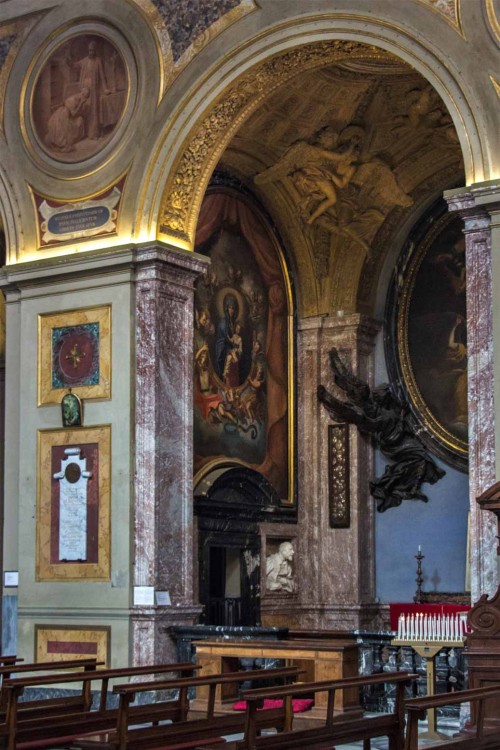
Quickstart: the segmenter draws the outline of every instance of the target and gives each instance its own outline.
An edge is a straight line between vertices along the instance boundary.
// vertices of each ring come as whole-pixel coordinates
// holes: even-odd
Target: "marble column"
[[[133,576],[134,596],[139,593],[137,587],[150,587],[156,591],[168,591],[171,602],[169,606],[132,605],[133,662],[138,664],[175,658],[173,643],[166,634],[166,627],[172,624],[187,625],[196,623],[201,610],[194,597],[193,494],[193,427],[192,420],[193,306],[194,282],[209,261],[199,255],[163,246],[139,248],[135,255],[135,483]]]
[[[475,499],[497,480],[500,455],[496,449],[498,442],[498,426],[495,422],[495,402],[499,403],[498,383],[500,378],[500,363],[494,361],[494,348],[500,353],[500,310],[496,311],[493,290],[500,287],[500,186],[488,183],[457,191],[449,191],[445,195],[450,211],[459,213],[463,219],[466,245],[468,381],[469,426],[470,543],[471,557],[471,597],[474,604],[482,594],[493,594],[496,590],[498,582],[496,546],[497,526],[495,516],[489,512],[482,512]]]
[[[305,319],[299,322],[298,345],[298,442],[299,532],[301,547],[297,562],[301,593],[301,623],[303,627],[332,628],[357,628],[374,626],[378,609],[375,603],[374,524],[375,504],[369,493],[368,479],[373,475],[373,451],[368,440],[360,435],[354,426],[346,426],[349,447],[348,484],[350,507],[350,523],[348,528],[330,528],[328,428],[332,421],[317,397],[317,387],[321,383],[341,398],[345,397],[334,384],[328,354],[332,347],[336,347],[341,357],[357,376],[371,383],[373,375],[373,352],[378,326],[375,322],[357,314]]]

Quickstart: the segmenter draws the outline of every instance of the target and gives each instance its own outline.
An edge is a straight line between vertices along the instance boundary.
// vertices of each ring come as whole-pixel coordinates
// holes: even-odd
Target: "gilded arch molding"
[[[434,53],[412,39],[405,48],[399,39],[397,43],[382,37],[379,31],[363,35],[366,40],[376,36],[380,46],[350,39],[322,40],[294,47],[271,57],[248,70],[234,81],[221,94],[219,90],[212,104],[189,130],[185,129],[186,136],[175,156],[171,153],[167,176],[163,186],[157,185],[156,190],[161,190],[161,198],[157,198],[158,213],[149,217],[149,227],[155,226],[158,239],[192,250],[197,217],[203,196],[211,174],[224,150],[241,125],[273,91],[294,76],[307,70],[348,59],[365,58],[403,61],[412,66],[431,82],[439,82],[446,95],[448,107],[452,104],[453,115],[461,143],[468,183],[484,179],[485,158],[472,106],[449,71],[440,70],[439,62]],[[307,34],[300,36],[296,25],[292,24],[294,40],[307,38]],[[168,136],[159,145],[157,157],[163,148]],[[250,48],[246,47],[245,54],[248,62]]]
[[[163,192],[160,209],[158,233],[159,239],[189,248],[192,247],[199,208],[209,179],[224,149],[245,119],[277,88],[300,72],[347,59],[381,60],[394,59],[392,55],[377,47],[346,40],[332,40],[292,49],[280,55],[276,55],[237,80],[210,109],[193,130],[192,134],[169,176]]]

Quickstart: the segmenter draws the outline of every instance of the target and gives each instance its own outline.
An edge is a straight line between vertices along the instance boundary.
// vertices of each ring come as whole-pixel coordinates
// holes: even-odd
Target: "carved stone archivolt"
[[[304,316],[355,311],[360,303],[360,283],[362,303],[372,304],[372,293],[385,256],[402,221],[430,193],[451,187],[450,176],[463,173],[462,154],[453,122],[440,97],[421,76],[402,61],[377,48],[340,40],[309,45],[278,55],[257,67],[233,84],[193,132],[166,185],[161,203],[159,236],[191,248],[199,208],[208,180],[216,165],[237,177],[259,195],[273,217],[300,271],[300,311]]]
[[[245,120],[221,158],[221,164],[258,193],[273,217],[300,270],[300,289],[301,311],[305,316],[355,311],[361,302],[369,313],[373,293],[386,254],[402,221],[429,195],[451,185],[463,171],[461,152],[452,120],[441,99],[420,75],[397,59],[366,59],[351,57],[329,65],[304,71],[275,92]]]
[[[362,59],[393,60],[392,56],[378,48],[348,41],[336,40],[298,48],[276,56],[257,67],[237,81],[214,106],[195,131],[165,187],[161,204],[159,233],[164,238],[182,239],[191,247],[199,206],[211,173],[230,139],[244,121],[274,90],[302,72],[346,59]]]

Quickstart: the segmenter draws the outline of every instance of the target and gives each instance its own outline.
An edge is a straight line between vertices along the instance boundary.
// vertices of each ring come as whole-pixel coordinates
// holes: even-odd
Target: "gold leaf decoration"
[[[500,21],[494,6],[494,0],[486,0],[486,7],[487,15],[490,27],[497,42],[500,42]]]
[[[460,16],[460,11],[459,0],[420,0],[420,2],[429,7],[434,11],[438,13],[462,36],[464,36]]]
[[[335,40],[297,48],[274,57],[257,67],[237,81],[196,127],[164,190],[161,204],[159,230],[160,235],[180,240],[190,247],[192,243],[198,209],[210,176],[224,148],[244,120],[271,92],[294,76],[309,69],[350,58],[373,59],[394,59],[392,55],[378,48],[351,41]]]
[[[494,87],[496,92],[500,99],[500,82],[490,75],[490,79]]]

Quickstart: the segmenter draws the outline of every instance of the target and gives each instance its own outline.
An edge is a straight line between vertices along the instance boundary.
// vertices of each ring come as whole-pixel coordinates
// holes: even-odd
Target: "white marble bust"
[[[287,541],[281,543],[277,552],[269,555],[266,559],[266,589],[269,591],[282,591],[293,594],[296,590],[296,584],[294,579],[292,563],[295,552],[291,543]]]

